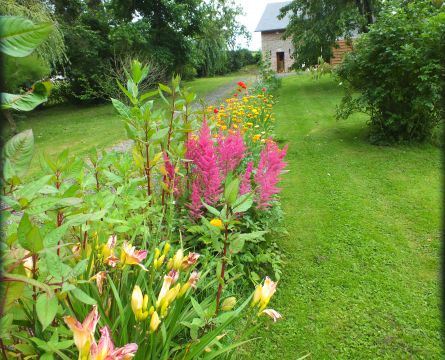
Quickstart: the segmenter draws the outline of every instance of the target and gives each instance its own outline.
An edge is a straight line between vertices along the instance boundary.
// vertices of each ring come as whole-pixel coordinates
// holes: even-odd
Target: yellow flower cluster
[[[221,104],[218,108],[208,107],[206,111],[208,115],[208,121],[216,126],[220,130],[229,134],[239,132],[244,135],[245,139],[249,139],[254,142],[264,142],[269,137],[274,119],[272,112],[272,108],[274,104],[273,95],[263,93],[261,94],[250,95],[247,91],[243,93],[240,92],[231,97],[226,100],[225,104]]]

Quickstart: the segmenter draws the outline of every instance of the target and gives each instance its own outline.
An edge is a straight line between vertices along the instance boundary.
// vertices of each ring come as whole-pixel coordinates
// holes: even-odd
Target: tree
[[[290,13],[290,21],[284,35],[286,37],[291,37],[295,50],[293,55],[295,60],[294,68],[300,68],[304,65],[315,65],[320,55],[325,61],[329,61],[332,56],[332,49],[335,45],[337,38],[343,36],[346,38],[351,38],[354,32],[358,30],[365,33],[368,29],[368,26],[374,22],[379,5],[379,0],[293,0],[291,3],[281,9],[280,17],[284,17],[288,13]]]

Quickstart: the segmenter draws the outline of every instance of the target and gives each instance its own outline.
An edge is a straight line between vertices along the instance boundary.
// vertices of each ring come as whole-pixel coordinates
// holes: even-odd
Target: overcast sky
[[[259,50],[261,47],[261,37],[260,33],[255,33],[254,31],[262,15],[267,3],[272,3],[283,2],[283,0],[235,0],[239,5],[243,7],[245,15],[239,17],[239,22],[246,26],[252,37],[249,45],[244,40],[243,42],[239,41],[239,44],[243,47],[247,47],[252,50]]]

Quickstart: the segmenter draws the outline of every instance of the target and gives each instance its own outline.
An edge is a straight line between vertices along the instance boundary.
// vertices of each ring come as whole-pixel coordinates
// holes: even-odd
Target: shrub
[[[267,88],[269,91],[273,91],[281,87],[281,78],[279,78],[274,70],[272,69],[271,64],[270,55],[267,53],[266,57],[261,60],[260,64],[259,73],[259,77],[257,85],[257,89]]]
[[[385,3],[376,23],[370,27],[369,33],[362,35],[355,44],[353,52],[348,54],[338,70],[338,74],[347,91],[338,110],[338,118],[346,118],[353,112],[360,111],[370,114],[371,140],[379,142],[408,141],[423,141],[429,139],[434,128],[443,119],[444,113],[442,92],[444,84],[444,74],[445,68],[443,64],[445,23],[445,7],[440,1],[434,3],[429,0],[413,1],[393,0]]]
[[[315,66],[310,66],[309,69],[312,78],[315,79],[319,79],[323,76],[332,73],[333,69],[332,65],[327,62],[324,61],[323,57],[320,56],[318,59],[318,64]]]

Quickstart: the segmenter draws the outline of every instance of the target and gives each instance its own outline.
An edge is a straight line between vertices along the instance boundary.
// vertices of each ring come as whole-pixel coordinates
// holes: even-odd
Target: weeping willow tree
[[[195,37],[195,47],[199,64],[200,75],[207,76],[223,72],[227,66],[228,56],[228,51],[234,49],[237,37],[241,36],[249,39],[250,35],[245,27],[237,21],[237,16],[242,14],[242,8],[236,4],[234,0],[210,0],[202,3],[203,9],[203,18],[201,32],[199,36]]]
[[[0,13],[3,15],[22,16],[31,20],[35,23],[48,22],[52,22],[54,25],[54,29],[48,38],[36,51],[37,57],[43,61],[45,65],[54,68],[58,65],[62,65],[67,61],[66,50],[63,34],[48,5],[44,0],[0,0]]]

